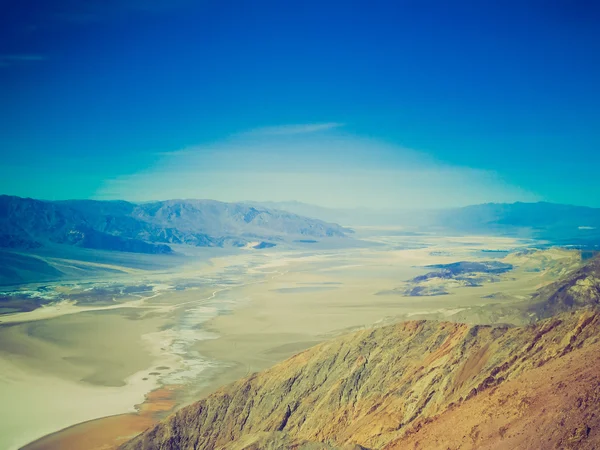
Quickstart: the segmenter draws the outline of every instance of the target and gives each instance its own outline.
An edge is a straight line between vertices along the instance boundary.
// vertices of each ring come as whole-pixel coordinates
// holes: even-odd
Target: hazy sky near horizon
[[[531,201],[539,199],[536,195],[505,183],[495,172],[445,164],[424,153],[344,132],[342,124],[334,123],[290,125],[257,129],[231,136],[225,140],[162,154],[155,163],[144,171],[107,180],[95,194],[95,199],[120,199],[126,192],[129,199],[139,201],[176,198],[215,198],[226,201],[247,200],[264,200],[283,201],[294,199],[323,206],[348,208],[360,206],[367,206],[376,208],[457,206],[488,201],[502,202],[518,200]]]
[[[220,200],[297,200],[326,206],[415,207],[457,206],[475,203],[543,200],[600,207],[600,185],[597,174],[600,163],[600,5],[584,0],[347,2],[139,0],[99,0],[0,1],[0,193],[51,199],[86,198],[142,200],[176,198],[212,198]]]

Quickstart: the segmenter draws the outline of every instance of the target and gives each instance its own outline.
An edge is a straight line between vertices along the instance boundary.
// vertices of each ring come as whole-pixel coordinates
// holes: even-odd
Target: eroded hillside
[[[507,439],[518,429],[536,443],[549,439],[544,448],[551,448],[575,442],[579,445],[599,443],[598,416],[598,358],[588,359],[600,350],[600,314],[591,308],[562,314],[527,327],[481,326],[423,321],[413,321],[343,336],[305,351],[270,369],[241,380],[174,414],[165,421],[125,445],[124,449],[277,448],[322,448],[359,445],[368,448],[403,448],[410,443],[415,448],[429,448],[436,441],[445,449],[444,426],[452,428],[456,448],[475,448],[482,438],[489,447],[512,448]],[[548,416],[555,433],[541,435],[534,432],[535,417],[528,415],[528,409],[541,403],[559,405],[565,418],[557,427],[558,416]],[[562,402],[560,386],[584,379],[590,382],[583,383],[575,401]],[[509,405],[513,413],[506,415],[516,421],[497,426],[489,417],[503,417]],[[453,429],[452,413],[463,417],[462,411],[471,411],[470,419]],[[525,415],[532,424],[524,429],[517,419]],[[460,433],[468,429],[470,434],[466,441]],[[587,373],[577,372],[576,367],[588,367]],[[540,420],[547,416],[538,413]]]
[[[577,270],[567,275],[558,281],[542,288],[533,296],[531,305],[528,310],[540,318],[546,318],[565,311],[589,306],[600,307],[600,258],[596,257]]]

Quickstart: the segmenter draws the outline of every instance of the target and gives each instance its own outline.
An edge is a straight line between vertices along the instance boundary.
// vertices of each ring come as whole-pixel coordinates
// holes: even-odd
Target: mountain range
[[[171,244],[181,244],[204,247],[241,246],[256,242],[264,247],[291,239],[344,237],[351,231],[338,225],[279,210],[257,207],[239,203],[227,203],[210,200],[171,200],[137,204],[124,201],[96,201],[90,200],[48,201],[10,196],[0,196],[0,248],[32,249],[49,243],[70,245],[87,248],[142,253],[169,253],[173,251]]]
[[[287,202],[255,202],[251,204],[284,210],[350,226],[401,226],[412,230],[451,233],[468,233],[518,236],[549,240],[554,244],[566,245],[595,246],[600,242],[600,208],[540,202],[534,203],[489,203],[456,208],[412,210],[361,208],[329,208],[293,201]]]
[[[451,209],[408,211],[380,211],[369,209],[332,209],[296,202],[265,202],[225,203],[212,200],[172,200],[143,203],[85,200],[50,201],[2,195],[0,199],[0,248],[30,250],[50,244],[62,244],[85,248],[140,253],[166,254],[174,252],[172,245],[190,245],[200,247],[239,247],[250,245],[264,248],[285,242],[312,242],[319,239],[347,237],[353,231],[332,222],[348,224],[393,225],[417,232],[505,235],[548,240],[551,244],[572,245],[596,250],[600,241],[600,209],[549,203],[515,203],[507,204],[491,203]]]
[[[466,233],[515,236],[546,240],[553,244],[577,246],[596,249],[600,240],[600,209],[586,207],[545,203],[484,204],[452,209],[408,211],[379,211],[371,209],[332,209],[296,202],[263,202],[225,203],[212,200],[174,200],[139,203],[85,200],[48,201],[2,195],[0,199],[0,248],[33,249],[49,244],[63,244],[86,248],[139,253],[169,254],[173,252],[172,245],[189,245],[203,247],[245,246],[249,244],[262,249],[285,241],[312,242],[319,239],[347,237],[353,231],[336,223],[359,225],[393,225],[417,232]]]
[[[558,244],[578,244],[591,243],[600,241],[600,208],[594,208],[579,206],[549,203],[545,202],[531,203],[518,202],[510,204],[491,203],[439,211],[434,214],[432,226],[469,233],[507,234],[511,235],[520,234],[542,239],[546,239]]]

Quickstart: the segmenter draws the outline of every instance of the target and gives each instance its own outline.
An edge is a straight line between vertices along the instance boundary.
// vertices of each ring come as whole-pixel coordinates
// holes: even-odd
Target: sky
[[[219,200],[294,200],[334,207],[445,207],[487,202],[547,201],[600,207],[600,57],[600,3],[580,0],[466,1],[337,1],[45,0],[0,0],[0,193],[47,199],[87,198],[141,201],[172,198],[211,198]]]

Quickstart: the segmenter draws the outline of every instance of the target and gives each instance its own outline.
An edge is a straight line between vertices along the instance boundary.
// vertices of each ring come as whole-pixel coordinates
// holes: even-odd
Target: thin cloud
[[[207,150],[201,146],[190,146],[192,147],[187,147],[180,150],[169,151],[159,152],[153,153],[157,156],[165,157],[169,157],[189,155],[195,155]]]
[[[125,198],[136,201],[176,198],[212,198],[225,201],[235,201],[248,198],[257,198],[281,201],[292,199],[321,206],[386,208],[390,209],[463,206],[470,204],[492,202],[533,201],[538,200],[537,196],[505,181],[494,172],[447,164],[435,160],[425,153],[380,141],[346,133],[322,133],[312,132],[336,128],[330,124],[311,124],[280,127],[254,130],[252,135],[239,134],[205,146],[190,147],[158,156],[154,164],[140,171],[105,180],[94,196],[100,199],[114,199]]]
[[[293,135],[311,133],[330,130],[342,127],[344,126],[344,124],[335,122],[329,122],[325,123],[297,124],[264,127],[249,131],[244,134],[251,135],[263,136],[274,135]]]
[[[7,67],[19,64],[24,64],[47,61],[48,57],[47,56],[38,54],[4,54],[0,56],[0,67]]]
[[[272,138],[301,135],[309,135],[313,133],[323,132],[343,127],[344,123],[332,122],[325,123],[295,124],[262,127],[230,135],[228,139],[208,146],[191,146],[179,150],[163,152],[157,152],[156,156],[178,156],[199,154],[216,151],[225,147],[227,148],[232,145],[236,147],[242,146],[248,142],[255,143],[254,138]]]

